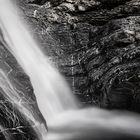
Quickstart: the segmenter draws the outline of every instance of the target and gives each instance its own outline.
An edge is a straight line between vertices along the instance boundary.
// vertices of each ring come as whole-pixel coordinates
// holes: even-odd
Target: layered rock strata
[[[36,28],[32,31],[37,35],[35,35],[41,43],[44,50],[56,64],[59,69],[67,78],[73,88],[74,92],[81,98],[82,102],[112,109],[123,109],[139,111],[140,98],[139,89],[139,71],[139,58],[140,60],[139,51],[139,43],[140,37],[139,33],[140,27],[140,18],[139,14],[140,8],[140,0],[65,0],[28,0],[19,4],[23,10],[26,18],[31,25]]]

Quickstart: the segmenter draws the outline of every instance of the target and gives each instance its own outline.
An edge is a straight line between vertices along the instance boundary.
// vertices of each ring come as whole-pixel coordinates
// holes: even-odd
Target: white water
[[[120,134],[131,134],[136,135],[140,137],[140,123],[139,116],[128,114],[130,113],[111,113],[106,111],[93,108],[84,109],[82,110],[78,109],[77,102],[73,96],[72,97],[71,91],[62,77],[57,71],[50,63],[45,55],[41,51],[37,44],[32,38],[28,31],[29,30],[21,21],[21,20],[17,14],[17,9],[11,4],[11,0],[0,0],[0,25],[4,33],[4,36],[8,45],[8,49],[10,50],[29,77],[33,86],[38,105],[40,110],[48,124],[49,129],[50,131],[47,137],[42,140],[66,140],[70,139],[80,140],[88,138],[90,135],[92,139],[93,138],[102,137],[99,132],[104,136],[104,130],[112,131],[116,131]],[[5,92],[9,92],[10,93],[8,89],[5,89]],[[2,72],[1,74],[3,79],[4,75],[5,76]],[[45,131],[41,129],[40,131]]]
[[[50,63],[46,56],[42,53],[37,44],[32,38],[28,31],[29,29],[23,25],[20,18],[17,15],[18,11],[16,7],[15,6],[11,4],[10,0],[0,0],[0,22],[5,35],[5,38],[8,43],[9,47],[8,49],[11,51],[19,63],[25,71],[29,76],[34,89],[35,95],[36,96],[40,111],[41,111],[43,115],[47,120],[51,119],[58,114],[68,109],[78,108],[77,107],[75,100],[72,96],[71,92],[65,81],[62,77],[57,71]]]

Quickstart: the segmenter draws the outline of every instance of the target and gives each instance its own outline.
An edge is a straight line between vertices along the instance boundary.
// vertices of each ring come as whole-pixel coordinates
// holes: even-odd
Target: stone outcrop
[[[140,76],[139,65],[140,53],[139,49],[140,31],[140,18],[139,14],[140,8],[140,0],[65,0],[28,0],[19,4],[25,14],[27,20],[34,28],[35,37],[41,42],[42,46],[47,55],[49,55],[59,69],[67,78],[76,94],[77,94],[83,103],[91,104],[112,109],[124,109],[136,111],[140,111],[139,104],[140,106],[139,81]]]

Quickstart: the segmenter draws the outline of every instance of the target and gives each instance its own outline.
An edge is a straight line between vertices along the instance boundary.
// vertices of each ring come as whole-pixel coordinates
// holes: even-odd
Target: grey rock
[[[140,37],[139,32],[140,24],[139,20],[140,20],[140,0],[90,0],[59,0],[51,1],[47,0],[44,4],[40,6],[37,4],[24,3],[21,7],[26,7],[27,11],[29,5],[35,8],[28,20],[29,23],[34,27],[36,27],[35,35],[40,41],[45,52],[54,62],[58,68],[66,77],[77,95],[79,96],[83,103],[92,104],[102,107],[113,109],[125,109],[133,111],[140,111],[139,104],[140,104],[139,85],[139,41]],[[23,9],[27,18],[28,13]]]
[[[3,36],[3,34],[1,30],[0,31],[0,139],[5,140],[5,139],[16,140],[22,139],[23,140],[28,140],[26,139],[33,140],[39,140],[41,134],[38,133],[41,133],[37,131],[38,127],[41,128],[41,125],[47,127],[46,124],[45,120],[39,110],[32,86],[29,78],[25,73],[16,60],[13,55],[9,52],[7,44]],[[29,117],[33,116],[32,119]]]

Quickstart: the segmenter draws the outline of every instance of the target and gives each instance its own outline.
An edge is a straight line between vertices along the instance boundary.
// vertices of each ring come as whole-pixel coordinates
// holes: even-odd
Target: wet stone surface
[[[33,28],[32,32],[34,33],[36,39],[38,39],[44,51],[56,65],[62,74],[67,78],[75,93],[81,100],[85,104],[91,104],[112,109],[124,109],[136,111],[140,112],[139,103],[140,105],[139,89],[140,91],[139,82],[139,64],[139,56],[140,24],[139,20],[140,2],[139,0],[119,0],[115,1],[111,0],[61,0],[28,0],[24,2],[19,0],[19,6],[25,14],[25,18],[27,21]]]
[[[38,129],[42,127],[40,126],[45,124],[45,121],[38,108],[37,102],[34,93],[29,77],[26,75],[13,56],[7,49],[8,48],[7,43],[6,43],[1,30],[0,31],[0,139],[3,140],[20,140],[18,139],[25,140],[38,140],[40,135]]]

